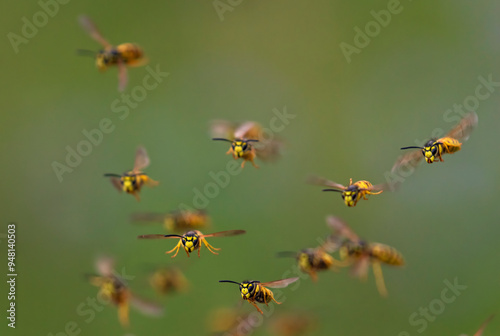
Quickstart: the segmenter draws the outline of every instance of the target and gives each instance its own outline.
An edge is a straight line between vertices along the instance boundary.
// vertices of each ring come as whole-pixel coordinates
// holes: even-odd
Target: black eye
[[[434,156],[437,152],[437,149],[434,145],[431,150],[431,151]]]
[[[242,145],[242,149],[245,150],[246,150],[248,146],[247,143],[245,143]]]

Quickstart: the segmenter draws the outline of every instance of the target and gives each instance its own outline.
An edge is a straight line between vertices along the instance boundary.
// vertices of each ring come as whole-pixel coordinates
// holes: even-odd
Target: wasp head
[[[128,192],[132,192],[136,190],[137,188],[137,176],[133,175],[125,175],[121,177],[120,181],[123,188],[123,191]]]
[[[298,264],[301,269],[303,270],[307,270],[311,268],[311,258],[312,252],[310,249],[306,249],[301,251],[300,251],[297,257]]]
[[[255,281],[244,281],[239,285],[242,298],[246,300],[252,297],[256,290],[257,284],[256,286]]]
[[[356,185],[352,185],[348,187],[342,192],[342,197],[345,203],[348,207],[352,207],[356,205],[357,200],[359,191],[357,186]]]
[[[427,163],[433,163],[439,155],[439,150],[438,146],[441,144],[432,140],[426,143],[426,145],[422,148],[422,152],[424,156]]]
[[[250,151],[251,146],[248,142],[240,139],[237,139],[233,141],[231,146],[234,153],[237,157],[242,157],[249,149]]]
[[[200,239],[199,234],[195,231],[190,231],[188,232],[182,236],[181,240],[184,247],[187,252],[190,253],[192,252],[199,247]]]

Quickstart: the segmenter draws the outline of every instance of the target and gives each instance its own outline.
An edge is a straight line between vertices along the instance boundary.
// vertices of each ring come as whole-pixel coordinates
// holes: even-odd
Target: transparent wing
[[[143,299],[138,297],[137,296],[132,294],[130,297],[130,302],[132,306],[133,307],[142,313],[146,315],[153,316],[162,316],[164,312],[164,308],[160,305]]]
[[[295,278],[290,278],[274,281],[263,283],[261,283],[261,285],[266,287],[273,288],[284,288],[291,284],[292,283],[296,282],[299,278],[300,277],[293,277]]]
[[[261,138],[261,127],[258,123],[252,122],[243,122],[234,132],[234,137],[240,139],[247,139],[260,140]]]
[[[110,257],[103,257],[105,256],[97,258],[97,259],[95,263],[95,268],[98,273],[102,276],[106,277],[110,277],[113,276],[113,272],[115,263],[114,259]]]
[[[362,256],[356,260],[351,269],[351,274],[356,277],[361,278],[359,279],[366,280],[367,278],[368,272],[370,264],[370,260],[368,256]]]
[[[111,46],[107,40],[103,38],[99,31],[94,23],[88,16],[83,15],[78,18],[80,24],[87,33],[95,40],[99,43],[105,48],[107,48],[111,47]]]
[[[409,167],[413,168],[417,166],[419,162],[423,159],[423,155],[421,151],[422,150],[416,149],[418,150],[413,150],[400,156],[396,161],[393,166],[391,170],[392,173],[396,172],[402,167]]]
[[[119,59],[117,64],[118,70],[118,91],[122,93],[125,89],[128,83],[128,79],[127,68],[123,60]]]
[[[341,184],[326,179],[318,176],[312,175],[307,178],[307,183],[315,185],[326,186],[337,189],[342,190],[346,189],[346,187]]]
[[[266,161],[274,161],[280,157],[284,146],[284,142],[278,139],[272,139],[274,140],[252,143],[255,148],[256,154],[261,160]]]
[[[478,117],[475,112],[471,112],[466,115],[463,118],[447,135],[449,137],[454,138],[460,141],[465,141],[469,138],[470,134],[477,124],[478,122]]]
[[[243,234],[247,232],[244,230],[228,230],[230,231],[226,231],[218,232],[214,233],[205,235],[200,235],[204,238],[213,237],[222,237],[233,236]]]
[[[234,139],[234,133],[235,131],[234,124],[228,121],[224,120],[214,120],[210,122],[210,134],[211,138],[219,138],[230,139],[230,140]]]
[[[348,239],[353,242],[358,242],[359,240],[358,236],[352,231],[344,221],[337,217],[333,216],[327,216],[326,219],[327,224],[334,232],[333,236],[336,237],[344,237]]]
[[[130,220],[133,222],[163,222],[168,215],[167,214],[157,213],[135,213],[130,216]]]
[[[133,171],[136,172],[140,171],[146,168],[150,164],[150,160],[145,148],[141,146],[137,149],[136,153]]]
[[[122,192],[122,189],[121,182],[120,178],[113,176],[111,178],[110,176],[110,181],[115,189],[116,189],[120,192]]]

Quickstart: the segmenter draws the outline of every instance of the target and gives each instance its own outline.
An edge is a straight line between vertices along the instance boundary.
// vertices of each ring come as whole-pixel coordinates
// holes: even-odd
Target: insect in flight
[[[323,191],[329,191],[340,192],[345,204],[349,207],[354,207],[360,199],[368,200],[367,195],[377,195],[383,192],[385,184],[373,185],[368,181],[362,180],[353,183],[351,178],[348,186],[347,187],[341,184],[319,177],[314,176],[309,178],[309,182],[313,184],[331,187],[327,189],[323,189]]]
[[[280,336],[299,336],[308,335],[312,333],[316,328],[317,321],[315,317],[307,312],[303,311],[299,311],[301,312],[287,313],[283,314],[277,317],[273,317],[268,329],[271,335]]]
[[[442,156],[445,154],[452,154],[460,150],[463,142],[469,138],[471,132],[477,124],[478,120],[477,114],[474,112],[470,112],[465,115],[455,127],[442,138],[429,140],[423,147],[415,146],[403,147],[402,150],[411,149],[418,149],[417,151],[413,151],[403,155],[398,158],[392,169],[392,173],[402,166],[409,166],[414,167],[424,158],[428,164],[439,161],[443,162]]]
[[[327,216],[327,224],[333,229],[334,233],[329,239],[332,249],[339,249],[340,256],[341,260],[345,260],[353,264],[351,269],[352,274],[364,280],[367,278],[367,272],[371,263],[373,269],[378,291],[383,297],[388,295],[384,280],[381,265],[382,263],[394,266],[403,266],[405,262],[401,253],[392,247],[383,244],[367,242],[359,239],[357,235],[339,218],[332,216]]]
[[[275,138],[269,140],[263,138],[263,131],[261,125],[255,122],[245,122],[239,125],[234,124],[230,122],[222,120],[217,120],[212,122],[211,126],[212,140],[231,142],[231,146],[226,154],[232,154],[234,159],[243,158],[242,168],[248,160],[254,167],[258,168],[254,161],[256,157],[264,161],[271,161],[279,157],[282,145],[281,141]]]
[[[134,67],[145,65],[147,63],[147,59],[144,55],[143,51],[137,44],[131,43],[124,43],[117,46],[112,46],[107,40],[103,38],[96,26],[90,18],[86,16],[80,16],[79,21],[84,30],[96,41],[104,48],[97,52],[89,51],[91,50],[79,50],[79,54],[86,54],[95,56],[97,68],[103,73],[108,67],[117,65],[118,70],[119,86],[119,91],[123,91],[128,83],[127,66]]]
[[[118,315],[120,323],[125,327],[129,327],[129,304],[131,305],[145,315],[160,316],[163,314],[163,308],[157,304],[146,301],[134,295],[121,277],[114,271],[113,267],[114,263],[112,259],[108,258],[99,258],[96,263],[97,271],[100,275],[88,275],[88,278],[91,284],[100,288],[99,292],[102,297],[108,300],[118,307]]]
[[[492,315],[484,321],[480,328],[473,336],[479,336],[483,335],[483,333],[486,327],[490,322],[494,316],[495,315]],[[459,336],[466,336],[468,335],[463,334]]]
[[[117,174],[104,174],[105,177],[110,177],[113,185],[118,191],[122,191],[131,194],[139,201],[140,201],[139,193],[143,185],[151,187],[157,186],[160,182],[152,180],[149,176],[141,171],[150,165],[150,160],[144,147],[138,147],[135,158],[134,166],[132,170],[121,175]]]
[[[182,235],[171,235],[157,234],[141,235],[137,237],[140,239],[179,239],[178,244],[171,250],[166,252],[166,254],[173,253],[171,252],[176,251],[172,258],[176,257],[182,245],[189,258],[190,254],[196,250],[198,250],[198,257],[200,256],[200,252],[202,244],[203,243],[210,252],[214,254],[218,254],[216,251],[220,250],[220,248],[216,248],[210,245],[206,240],[206,238],[213,237],[225,237],[238,235],[243,234],[247,231],[241,230],[233,230],[218,232],[210,234],[205,235],[197,230],[192,230],[194,231],[189,231]]]
[[[150,283],[153,288],[160,294],[164,295],[173,292],[185,292],[189,286],[188,281],[184,275],[181,270],[176,267],[171,267],[167,268],[161,268],[157,270],[151,275],[150,279]]]
[[[242,298],[247,301],[251,304],[262,314],[263,314],[262,310],[257,306],[256,302],[259,303],[268,305],[269,302],[273,301],[278,304],[282,303],[275,301],[272,291],[265,287],[274,288],[284,288],[293,283],[300,278],[297,277],[263,283],[259,281],[252,280],[246,281],[241,282],[241,283],[229,280],[221,280],[218,282],[225,283],[233,283],[239,285],[240,291]]]
[[[186,230],[202,228],[210,226],[210,218],[205,210],[178,210],[166,214],[164,213],[136,213],[131,216],[132,221],[137,222],[162,222],[167,230],[171,232],[185,232]]]
[[[237,309],[225,307],[226,308],[218,308],[211,311],[207,319],[207,324],[212,336],[221,336],[225,335],[238,336],[246,336],[252,334],[258,326],[253,324],[252,317],[250,314],[241,314],[237,313]]]

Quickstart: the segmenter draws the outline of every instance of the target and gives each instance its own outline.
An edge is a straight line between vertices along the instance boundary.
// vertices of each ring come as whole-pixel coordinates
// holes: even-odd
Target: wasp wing
[[[156,213],[135,213],[130,216],[130,220],[133,222],[162,222],[166,219],[165,218],[169,216],[168,214]]]
[[[133,171],[138,172],[146,168],[150,164],[150,160],[146,150],[144,147],[141,146],[137,149],[136,153]]]
[[[204,235],[202,233],[201,237],[205,238],[212,237],[222,237],[233,236],[243,234],[247,232],[244,230],[229,230],[227,231],[217,232],[215,233]]]
[[[394,173],[400,170],[400,168],[404,167],[408,168],[408,167],[413,169],[423,158],[424,157],[420,149],[416,150],[414,150],[404,154],[399,157],[394,164],[391,170],[391,173]]]
[[[289,278],[280,280],[263,283],[261,283],[261,285],[266,287],[273,288],[284,288],[300,279],[298,278],[300,277],[292,277],[294,278]]]
[[[358,236],[353,232],[345,222],[338,217],[334,216],[327,216],[326,219],[327,224],[334,232],[333,237],[343,237],[353,242],[358,242],[359,240]]]
[[[327,186],[333,188],[335,188],[340,190],[344,190],[347,188],[343,185],[326,179],[318,176],[312,175],[307,178],[307,183],[315,185],[323,186]]]
[[[462,119],[446,136],[456,139],[460,141],[465,141],[469,138],[470,134],[477,124],[478,122],[478,115],[474,112],[470,112],[462,118]]]
[[[370,264],[370,260],[369,256],[360,256],[354,263],[351,269],[351,274],[355,277],[357,277],[363,280],[367,279],[368,272]]]
[[[114,188],[120,192],[124,191],[122,189],[121,180],[120,178],[115,176],[111,176],[110,179],[110,181]]]
[[[245,122],[238,126],[236,130],[234,132],[234,137],[239,139],[256,140],[260,140],[261,138],[262,130],[261,126],[257,123],[249,121],[250,122]]]
[[[111,46],[109,42],[105,39],[104,39],[94,23],[88,16],[83,15],[79,17],[79,22],[80,24],[83,28],[93,39],[99,43],[105,48],[110,48]]]
[[[109,277],[113,276],[113,272],[115,263],[114,259],[110,257],[98,257],[95,263],[95,268],[98,273],[99,274],[104,277]]]
[[[118,71],[118,91],[122,93],[125,89],[128,83],[128,77],[127,68],[123,60],[119,59],[117,63]]]
[[[130,298],[130,302],[132,306],[133,307],[142,313],[146,315],[153,316],[159,316],[163,315],[164,311],[164,308],[158,304],[148,301],[131,294]]]
[[[231,140],[234,139],[234,135],[235,129],[234,124],[228,121],[224,120],[214,120],[210,122],[210,132],[211,138],[222,138]]]

